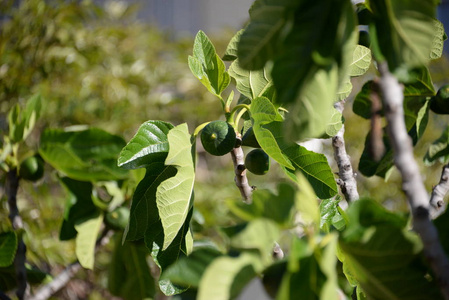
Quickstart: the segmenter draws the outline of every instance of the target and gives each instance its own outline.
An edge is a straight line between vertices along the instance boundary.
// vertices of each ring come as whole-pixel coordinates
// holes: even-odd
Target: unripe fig
[[[449,114],[449,84],[446,84],[439,89],[436,95],[431,100],[430,104],[430,108],[434,113],[439,114]]]
[[[125,229],[129,221],[130,211],[127,207],[122,206],[115,209],[111,212],[107,213],[105,217],[105,223],[113,229],[120,230],[121,230]]]
[[[245,167],[252,173],[258,175],[264,175],[269,171],[270,165],[270,160],[268,155],[261,149],[255,149],[250,152],[247,155],[245,159]]]
[[[20,165],[19,172],[19,176],[24,179],[30,181],[36,181],[42,178],[44,173],[44,162],[40,156],[39,155],[35,155],[25,159]]]
[[[224,155],[228,153],[235,147],[236,139],[236,134],[234,128],[228,123],[224,121],[214,121],[207,124],[204,128],[201,133],[201,141],[204,148],[207,152],[211,154],[216,156],[220,156]]]

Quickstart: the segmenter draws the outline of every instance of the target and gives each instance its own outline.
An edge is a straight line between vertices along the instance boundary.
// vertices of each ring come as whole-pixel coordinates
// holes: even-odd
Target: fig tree
[[[436,95],[431,100],[430,104],[430,108],[434,113],[439,114],[449,114],[449,84],[446,84],[439,89]]]
[[[44,162],[40,156],[39,155],[35,155],[27,158],[20,164],[19,172],[19,176],[24,179],[30,181],[36,181],[42,178],[44,173]]]
[[[245,167],[252,173],[258,175],[264,175],[269,171],[270,165],[270,160],[268,155],[261,149],[255,149],[250,152],[247,155],[245,159]]]
[[[201,141],[204,148],[207,152],[211,154],[216,156],[220,156],[224,155],[228,153],[235,147],[236,139],[236,134],[234,128],[228,123],[224,121],[214,121],[207,124],[204,128],[201,133]]]

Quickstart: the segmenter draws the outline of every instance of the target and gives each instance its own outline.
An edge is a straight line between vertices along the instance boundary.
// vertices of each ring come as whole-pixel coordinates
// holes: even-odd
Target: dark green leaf
[[[372,38],[377,40],[380,52],[375,54],[378,60],[387,60],[390,70],[394,71],[400,69],[417,67],[427,64],[432,47],[435,31],[434,23],[436,6],[432,1],[410,0],[397,0],[393,1],[385,0],[370,0],[370,8],[373,13],[375,30],[370,30]]]
[[[206,269],[214,260],[222,255],[219,251],[213,248],[209,247],[202,247],[197,249],[196,249],[187,257],[182,257],[176,262],[172,265],[167,268],[163,275],[163,279],[167,279],[176,284],[183,286],[194,288],[198,288],[201,278]]]
[[[429,280],[427,267],[423,264],[422,255],[422,245],[418,236],[406,228],[407,220],[393,213],[389,212],[375,202],[367,200],[359,200],[350,207],[348,212],[349,218],[348,226],[340,237],[340,247],[342,251],[343,261],[346,267],[357,280],[369,299],[442,299],[435,280]]]
[[[274,106],[266,97],[258,97],[253,100],[251,106],[251,118],[253,122],[253,130],[259,144],[266,153],[280,164],[288,168],[293,169],[294,167],[282,152],[278,144],[280,140],[283,140],[284,134],[282,128],[283,119]]]
[[[17,286],[16,271],[13,265],[6,267],[0,267],[0,291],[9,291],[13,289]],[[51,280],[51,276],[48,274],[36,268],[29,266],[31,265],[25,264],[28,283],[32,285],[41,284],[45,281]]]
[[[348,72],[349,65],[352,61],[352,55],[356,44],[355,15],[350,1],[333,1],[321,0],[319,1],[301,1],[295,12],[293,24],[284,41],[281,53],[274,61],[273,78],[279,98],[280,103],[294,103],[306,95],[310,99],[316,99],[310,94],[312,90],[318,91],[323,95],[331,94],[330,99],[324,98],[319,101],[333,101],[337,89],[343,81]],[[322,68],[327,69],[336,63],[337,79],[328,86],[322,86],[318,89],[309,89],[309,95],[302,90],[308,87],[311,81],[316,81],[315,74]],[[328,84],[321,80],[321,84]]]
[[[371,99],[372,87],[373,81],[369,81],[365,83],[360,91],[356,96],[354,100],[353,107],[353,112],[359,116],[364,118],[366,119],[370,119],[371,117]]]
[[[17,236],[15,232],[11,231],[7,232],[0,233],[0,268],[2,267],[6,267],[12,264],[14,260],[17,248],[18,242]]]
[[[155,285],[154,280],[151,275],[151,271],[147,262],[148,251],[143,243],[126,242],[122,245],[120,236],[118,233],[115,239],[114,249],[108,271],[108,289],[112,294],[123,298],[127,300],[139,300],[147,298],[153,298],[155,293]]]
[[[127,169],[134,169],[148,166],[155,161],[165,160],[169,149],[167,137],[169,130],[173,128],[173,125],[169,123],[161,121],[147,121],[141,125],[135,135],[122,150],[118,159],[118,166]]]
[[[281,151],[288,157],[294,166],[296,171],[301,171],[305,176],[313,188],[317,196],[321,199],[331,198],[338,193],[338,189],[336,183],[333,173],[325,156],[321,154],[310,151],[303,147],[295,144],[295,145],[288,146]],[[297,181],[296,176],[294,172],[285,168],[283,169],[292,180]]]
[[[74,226],[76,222],[85,218],[95,213],[97,209],[92,200],[92,193],[93,185],[89,182],[78,181],[67,177],[61,177],[60,181],[67,191],[68,195],[65,207],[63,223],[60,232],[60,240],[69,240],[75,237],[77,233]]]
[[[154,162],[146,168],[146,175],[138,185],[134,193],[130,211],[130,219],[129,224],[125,233],[126,239],[132,241],[142,239],[145,235],[145,231],[153,229],[158,223],[161,227],[160,219],[156,202],[156,192],[158,187],[163,181],[176,175],[176,168],[172,166],[165,166],[163,161]]]
[[[430,145],[428,150],[424,158],[425,163],[430,165],[434,164],[437,160],[441,162],[442,163],[447,163],[449,160],[449,125],[443,132],[441,136]]]
[[[164,251],[162,248],[165,243],[162,225],[160,222],[158,224],[154,224],[153,228],[147,231],[145,238],[145,241],[147,248],[152,249],[151,254],[155,262],[161,269],[161,276],[159,282],[159,287],[166,296],[178,294],[186,290],[187,287],[177,285],[170,281],[170,279],[164,277],[165,270],[179,259],[188,255],[191,250],[188,241],[192,239],[189,229],[189,225],[193,212],[193,208],[192,208],[186,218],[184,224],[179,231],[177,235],[170,245]]]
[[[424,98],[410,97],[406,97],[404,100],[404,114],[406,127],[414,145],[416,144],[423,134],[428,122],[429,106],[429,101]],[[375,162],[370,155],[370,132],[367,136],[365,143],[365,147],[359,162],[359,171],[366,176],[371,176],[376,175],[384,177],[389,169],[393,166],[393,152],[386,134],[385,132],[383,136],[383,142],[385,146],[385,153],[379,162]]]
[[[262,69],[267,61],[273,58],[276,51],[276,46],[281,32],[291,13],[298,5],[297,1],[291,0],[256,0],[249,11],[250,17],[250,22],[240,37],[240,41],[238,45],[238,57],[243,68],[250,70],[255,70]]]
[[[59,171],[76,180],[89,181],[113,180],[122,179],[127,176],[127,171],[122,169],[117,166],[117,158],[121,149],[125,146],[125,142],[121,137],[110,134],[100,129],[94,128],[80,131],[65,131],[61,129],[46,129],[41,136],[41,143],[39,152],[46,162],[50,164]]]

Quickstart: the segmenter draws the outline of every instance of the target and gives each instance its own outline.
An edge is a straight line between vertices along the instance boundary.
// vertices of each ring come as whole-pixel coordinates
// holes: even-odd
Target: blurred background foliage
[[[191,131],[200,123],[222,118],[219,100],[214,99],[190,72],[186,59],[192,51],[193,37],[173,40],[171,32],[163,32],[135,18],[136,7],[127,5],[122,2],[108,2],[101,8],[88,1],[73,1],[47,2],[43,0],[11,1],[0,2],[1,13],[0,46],[0,130],[6,132],[8,110],[17,103],[23,103],[31,94],[40,93],[45,100],[40,122],[27,143],[31,150],[37,150],[41,130],[48,127],[61,127],[84,124],[101,128],[129,140],[145,120],[164,120],[176,124],[187,122]],[[27,252],[29,262],[55,275],[75,259],[73,241],[62,242],[58,239],[66,195],[50,167],[46,166],[46,176],[37,183],[22,183],[19,193],[19,206],[25,222]],[[223,238],[214,230],[219,226],[235,224],[238,220],[231,213],[225,203],[227,199],[239,198],[239,193],[234,184],[231,157],[214,157],[205,154],[198,142],[198,157],[195,197],[197,212],[194,217],[195,239],[210,238],[220,244]],[[66,290],[56,295],[54,299],[114,299],[107,291],[106,273],[112,245],[97,256],[95,272],[82,271]],[[396,171],[385,184],[384,179],[358,177],[360,195],[377,199],[392,209],[407,211]],[[369,129],[369,122],[353,114],[350,99],[345,110],[347,147],[355,169],[363,149],[365,136]],[[431,114],[426,134],[416,147],[416,159],[421,162],[429,144],[439,136],[448,118]],[[260,188],[274,189],[283,178],[277,165],[273,165],[267,176],[249,175],[250,183]],[[432,63],[431,70],[436,88],[449,82],[449,61],[444,57]],[[439,181],[441,165],[437,164],[431,167],[421,165],[428,190]],[[0,230],[5,229],[8,213],[4,193],[4,174],[0,174]],[[224,30],[220,35],[211,36],[219,54],[223,52],[233,32]],[[131,174],[127,195],[129,201],[136,183],[143,174],[137,171]],[[326,140],[318,146],[328,157],[336,172],[330,142]],[[373,70],[358,82],[354,82],[354,91],[358,91],[367,78],[375,76]]]

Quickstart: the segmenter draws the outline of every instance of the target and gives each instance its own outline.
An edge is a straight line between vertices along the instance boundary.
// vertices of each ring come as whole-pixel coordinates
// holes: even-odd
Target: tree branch
[[[82,267],[78,260],[68,266],[60,273],[50,282],[39,289],[29,300],[45,300],[49,298],[57,292],[67,284]],[[97,239],[95,249],[96,251],[102,246],[108,243],[110,238],[113,231],[107,228],[105,228],[99,238]]]
[[[437,278],[440,288],[445,299],[449,299],[449,262],[439,241],[438,233],[430,219],[429,215],[430,205],[428,195],[426,191],[416,162],[413,155],[413,148],[411,139],[407,133],[404,117],[403,102],[403,93],[402,88],[397,79],[389,72],[387,62],[378,63],[378,68],[381,75],[379,82],[380,91],[381,91],[389,138],[393,147],[395,164],[402,176],[402,187],[407,197],[411,210],[413,218],[413,228],[419,235],[423,243],[424,250],[424,254],[432,269]]]
[[[14,260],[15,272],[16,272],[17,288],[16,294],[19,300],[24,299],[28,287],[26,269],[25,265],[26,257],[26,247],[23,241],[22,237],[23,225],[23,221],[19,213],[19,210],[17,204],[17,195],[19,184],[19,178],[17,174],[17,169],[14,168],[7,173],[7,189],[9,212],[9,218],[11,222],[13,229],[17,232],[18,240],[18,245],[16,253]]]
[[[334,151],[334,156],[338,166],[339,172],[339,179],[337,182],[339,185],[341,190],[344,195],[346,200],[349,202],[355,201],[359,199],[359,195],[357,189],[357,184],[350,159],[346,151],[344,136],[345,128],[343,123],[342,127],[336,135],[332,139],[332,144]],[[345,100],[335,103],[334,107],[341,113],[343,113]]]
[[[442,211],[442,209],[445,205],[444,200],[445,195],[449,192],[449,164],[448,164],[443,167],[443,168],[440,180],[438,184],[433,188],[430,200],[430,204],[432,208],[433,208],[435,212]]]
[[[244,155],[243,150],[241,146],[241,137],[237,136],[237,142],[235,148],[231,152],[232,160],[234,165],[235,179],[236,186],[238,187],[243,198],[245,203],[250,204],[252,201],[252,196],[253,188],[249,185],[248,180],[246,176],[246,168],[244,164]]]

